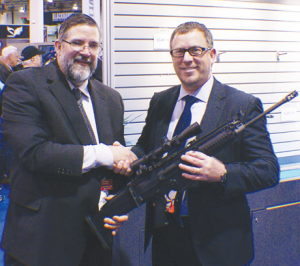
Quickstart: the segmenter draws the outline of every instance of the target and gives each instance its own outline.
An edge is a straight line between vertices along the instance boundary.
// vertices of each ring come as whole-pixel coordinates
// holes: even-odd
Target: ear
[[[211,61],[211,65],[213,65],[216,61],[217,57],[217,53],[215,49],[213,49],[215,48],[211,49],[210,54]]]
[[[62,46],[61,42],[58,40],[56,40],[54,44],[55,50],[57,55],[60,56],[61,52]]]
[[[12,60],[13,62],[12,57],[14,55],[10,54],[9,57],[8,57],[10,62],[12,62]]]

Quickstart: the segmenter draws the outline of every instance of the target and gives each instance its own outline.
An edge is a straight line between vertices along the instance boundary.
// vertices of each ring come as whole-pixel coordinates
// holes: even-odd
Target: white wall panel
[[[145,16],[182,16],[187,13],[191,17],[208,17],[239,19],[249,19],[258,20],[262,19],[267,20],[282,21],[280,20],[287,21],[285,20],[298,22],[300,21],[299,14],[296,12],[276,10],[264,10],[257,8],[239,8],[231,7],[229,8],[217,6],[216,7],[196,5],[191,7],[192,6],[185,6],[183,2],[182,5],[174,5],[170,8],[169,4],[163,5],[165,4],[155,5],[151,3],[147,4],[119,4],[115,6],[115,14],[129,15],[133,15],[137,14]]]
[[[260,51],[265,52],[274,51],[274,52],[278,51],[293,52],[299,49],[299,42],[276,42],[248,41],[250,40],[242,41],[231,40],[225,41],[218,41],[218,40],[214,42],[216,50],[233,52],[236,51],[247,51],[245,52],[254,51]],[[134,40],[128,39],[127,40],[121,39],[115,40],[115,51],[153,51],[153,35],[151,39]]]
[[[151,50],[145,52],[141,51],[136,51],[115,51],[115,63],[156,63],[156,62],[160,63],[171,62],[171,58],[169,52],[161,51],[149,51]],[[245,63],[252,62],[277,62],[277,51],[258,52],[256,51],[251,52],[243,51],[244,52],[236,51],[230,51],[222,50],[220,57],[221,62],[241,62]],[[288,53],[284,51],[280,57],[280,62],[287,62],[300,63],[300,52],[288,52]]]
[[[272,21],[264,20],[264,17],[260,20],[240,20],[228,18],[224,18],[220,19],[216,17],[208,18],[203,18],[200,14],[196,17],[190,17],[188,13],[179,17],[175,16],[175,17],[144,16],[136,15],[133,16],[127,15],[124,17],[120,15],[116,15],[115,20],[119,26],[116,27],[124,27],[125,24],[128,27],[136,27],[138,28],[143,27],[147,28],[150,27],[154,27],[159,29],[164,28],[176,28],[178,25],[187,21],[196,21],[204,24],[211,29],[224,29],[247,30],[258,30],[275,31],[294,32],[298,32],[299,28],[299,22],[281,21]]]
[[[238,73],[244,73],[251,72],[257,73],[261,72],[262,73],[271,72],[275,74],[282,72],[291,72],[300,73],[300,63],[294,63],[282,64],[276,62],[272,63],[222,63],[215,63],[213,67],[213,73],[231,73],[229,72]],[[132,75],[133,72],[136,75],[142,75],[165,74],[173,74],[174,72],[173,66],[171,62],[167,63],[140,64],[136,63],[128,64],[116,64],[115,67],[116,72],[119,75]]]
[[[214,75],[218,80],[224,83],[232,84],[239,83],[248,83],[255,82],[253,83],[270,82],[300,82],[300,77],[299,73],[243,73],[239,74],[233,73],[234,74],[228,73],[220,74],[222,73],[218,73]],[[133,76],[116,76],[115,80],[115,84],[116,88],[121,87],[126,87],[135,86],[140,87],[146,84],[149,86],[170,85],[175,85],[179,83],[177,76],[174,73],[169,75],[157,75],[139,76],[141,75]]]
[[[217,79],[236,88],[259,97],[262,101],[265,110],[291,91],[296,90],[300,91],[300,6],[295,6],[284,4],[272,4],[255,2],[216,0],[150,0],[120,0],[111,2],[111,24],[110,28],[111,40],[110,46],[115,55],[112,57],[110,78],[114,87],[120,92],[124,100],[125,108],[125,115],[131,123],[127,124],[125,128],[127,142],[131,145],[135,143],[142,129],[150,100],[154,93],[168,88],[179,83],[173,69],[171,57],[168,51],[154,50],[153,39],[155,34],[164,34],[169,36],[178,25],[187,21],[197,21],[206,25],[212,32],[219,57],[219,62],[214,64],[213,73]],[[300,99],[296,99],[283,107],[296,109],[297,121],[281,121],[281,107],[272,112],[272,118],[267,119],[267,124],[276,153],[279,158],[293,156],[300,156]]]

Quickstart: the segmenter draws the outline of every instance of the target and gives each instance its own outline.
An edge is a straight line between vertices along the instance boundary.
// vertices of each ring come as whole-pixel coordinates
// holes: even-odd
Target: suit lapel
[[[73,128],[75,133],[80,141],[84,145],[88,145],[92,143],[92,141],[87,128],[83,117],[81,113],[74,95],[70,88],[68,83],[65,77],[59,69],[58,64],[52,64],[52,67],[49,66],[49,73],[47,82],[49,83],[49,87],[55,97],[62,107],[66,114]]]
[[[162,136],[166,136],[173,111],[174,108],[179,95],[180,85],[177,86],[173,88],[175,89],[168,91],[170,92],[165,95],[165,97],[161,99],[161,105],[160,114],[163,119],[160,119],[157,124],[156,139],[160,140]],[[156,141],[156,143],[161,143]]]
[[[214,79],[214,83],[212,89],[203,118],[200,125],[202,132],[200,135],[200,137],[205,135],[216,128],[218,126],[226,102],[225,97],[225,92],[223,87],[221,83]]]
[[[90,94],[93,104],[94,111],[97,128],[98,133],[99,141],[100,142],[108,144],[111,144],[112,140],[113,132],[111,125],[112,125],[111,118],[109,114],[109,107],[105,99],[105,96],[101,89],[95,89],[95,86],[93,80],[89,80],[89,90]],[[101,128],[101,125],[105,125],[105,128]]]

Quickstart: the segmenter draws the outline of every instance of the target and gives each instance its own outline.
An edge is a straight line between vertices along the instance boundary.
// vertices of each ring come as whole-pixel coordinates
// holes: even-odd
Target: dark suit
[[[5,84],[7,79],[8,79],[8,78],[12,73],[13,72],[12,69],[11,69],[4,63],[0,60],[0,81]]]
[[[10,205],[8,211],[2,243],[2,247],[11,255],[25,264],[39,266],[73,266],[78,265],[85,248],[86,242],[91,233],[85,219],[86,215],[96,210],[99,198],[102,178],[119,178],[110,171],[103,167],[92,170],[82,175],[83,145],[90,145],[92,141],[74,95],[71,90],[65,77],[59,69],[57,63],[52,63],[42,68],[33,68],[14,73],[6,85],[4,96],[3,114],[4,122],[3,126],[4,136],[12,147],[14,156],[11,168],[11,182]],[[111,144],[116,140],[124,145],[123,128],[123,103],[119,93],[95,80],[90,80],[88,85],[93,104],[100,143]],[[114,188],[117,189],[117,183],[114,179]]]
[[[249,209],[245,194],[273,186],[279,181],[278,173],[279,167],[270,142],[269,135],[266,130],[265,119],[261,119],[242,132],[234,142],[213,156],[225,164],[228,173],[225,187],[218,183],[195,182],[188,190],[188,203],[190,227],[190,231],[196,253],[203,266],[241,266],[250,261],[253,255],[251,221]],[[201,124],[202,133],[198,137],[203,136],[232,117],[240,110],[246,115],[241,119],[243,123],[262,112],[262,105],[259,99],[214,80],[214,83]],[[145,125],[142,134],[133,150],[139,156],[159,147],[161,137],[166,135],[173,110],[179,94],[180,86],[176,86],[165,91],[155,94],[151,100]],[[153,232],[154,207],[150,202],[147,206],[146,219],[146,245]]]
[[[12,69],[11,69],[4,63],[0,60],[0,82],[3,84],[5,84],[7,79],[8,79],[9,76],[13,73]],[[0,88],[0,116],[2,112],[2,91]]]

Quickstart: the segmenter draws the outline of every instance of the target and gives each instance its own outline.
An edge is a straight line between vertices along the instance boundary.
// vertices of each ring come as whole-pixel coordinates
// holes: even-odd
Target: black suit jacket
[[[8,78],[13,72],[11,69],[9,69],[7,65],[0,60],[0,82],[4,84],[5,84]],[[2,91],[0,88],[0,116],[2,113]]]
[[[241,266],[250,261],[253,255],[251,221],[249,209],[245,194],[273,186],[279,182],[279,169],[276,156],[275,157],[266,127],[265,119],[261,119],[241,132],[235,141],[214,156],[225,164],[228,173],[225,187],[218,183],[195,182],[188,190],[188,200],[191,234],[196,252],[203,266]],[[242,111],[244,115],[242,119],[243,124],[262,112],[262,105],[259,99],[221,83],[215,79],[211,94],[208,101],[206,110],[201,123],[202,132],[198,137],[203,136],[230,119],[238,112]],[[145,126],[137,143],[133,150],[139,156],[159,147],[161,137],[166,135],[173,110],[179,94],[180,86],[176,86],[165,91],[155,94],[151,100]],[[149,203],[146,209],[146,245],[153,233],[154,213],[153,204]]]
[[[78,265],[85,247],[87,233],[89,229],[85,221],[85,216],[96,209],[98,203],[102,178],[114,178],[114,188],[117,188],[119,177],[103,167],[92,170],[82,175],[83,145],[93,144],[74,95],[71,90],[65,77],[59,69],[57,64],[53,63],[42,68],[33,68],[13,73],[5,86],[3,112],[3,134],[12,148],[14,156],[11,168],[11,190],[10,197],[11,203],[9,207],[2,243],[2,247],[13,256],[27,265],[54,266],[52,265],[71,266]],[[124,145],[123,126],[123,103],[119,93],[95,80],[90,80],[88,85],[93,104],[100,143],[111,145],[116,140]]]

